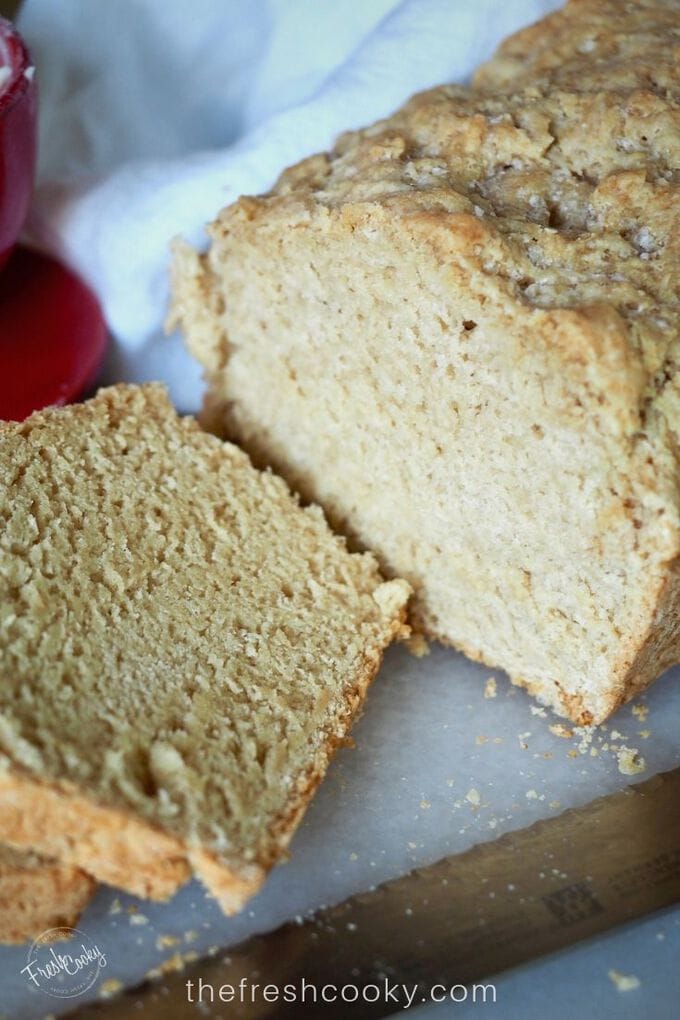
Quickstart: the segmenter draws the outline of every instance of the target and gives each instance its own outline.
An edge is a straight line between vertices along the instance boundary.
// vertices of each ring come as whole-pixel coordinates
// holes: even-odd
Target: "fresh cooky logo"
[[[104,954],[87,934],[75,928],[62,927],[51,929],[41,934],[30,946],[26,965],[21,970],[32,985],[55,997],[68,998],[79,996],[92,987],[107,962]]]

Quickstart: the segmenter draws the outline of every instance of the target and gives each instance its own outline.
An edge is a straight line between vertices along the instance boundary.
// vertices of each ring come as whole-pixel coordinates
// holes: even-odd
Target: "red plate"
[[[50,405],[62,405],[79,397],[94,381],[101,366],[107,343],[107,331],[98,301],[91,291],[73,272],[49,257],[19,246],[12,253],[9,261],[0,275],[0,419],[22,420],[34,410]]]

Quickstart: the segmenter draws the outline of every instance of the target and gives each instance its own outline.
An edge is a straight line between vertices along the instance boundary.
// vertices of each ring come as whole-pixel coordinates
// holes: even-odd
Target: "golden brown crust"
[[[11,846],[34,850],[43,855],[83,869],[101,881],[122,888],[135,895],[160,900],[168,899],[191,875],[181,841],[120,810],[96,804],[74,790],[67,790],[16,772],[0,772],[0,815],[4,840]]]
[[[677,31],[678,0],[570,0],[564,7],[514,34],[503,42],[494,56],[475,72],[474,83],[478,88],[509,91],[525,81],[554,80],[582,88],[603,73],[610,82],[618,76],[637,76],[640,83],[646,86],[673,61],[673,41]],[[666,53],[658,49],[659,34],[666,36],[668,45]]]
[[[43,932],[55,927],[75,927],[82,911],[92,896],[96,886],[94,880],[82,871],[69,865],[0,847],[0,943],[18,943],[34,939]]]

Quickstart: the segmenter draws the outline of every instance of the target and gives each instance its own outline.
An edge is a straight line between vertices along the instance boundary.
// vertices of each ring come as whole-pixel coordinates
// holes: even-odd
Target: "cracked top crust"
[[[360,205],[381,206],[397,217],[425,213],[445,223],[482,256],[483,272],[506,281],[513,297],[533,308],[582,310],[625,337],[626,359],[641,381],[636,387],[643,422],[650,403],[661,409],[674,434],[680,421],[680,395],[675,381],[680,342],[677,325],[680,279],[675,271],[680,244],[678,183],[680,176],[680,4],[674,0],[623,3],[619,0],[572,0],[563,10],[510,38],[476,76],[473,89],[450,84],[419,93],[392,116],[360,131],[343,134],[331,153],[316,155],[285,171],[269,197],[243,200],[223,213],[217,223],[224,227],[231,217],[341,215]]]

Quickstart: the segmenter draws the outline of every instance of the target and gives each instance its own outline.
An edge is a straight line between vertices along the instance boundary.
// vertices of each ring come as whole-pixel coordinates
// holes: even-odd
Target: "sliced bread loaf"
[[[400,580],[383,583],[371,555],[350,555],[315,507],[301,508],[278,477],[256,471],[240,450],[200,431],[194,420],[176,416],[161,386],[108,388],[83,405],[40,412],[22,423],[0,425],[0,616],[0,831],[6,841],[82,867],[99,879],[143,896],[166,898],[195,870],[227,912],[238,909],[261,884],[269,868],[281,856],[335,748],[343,741],[389,641],[400,632],[409,586]]]
[[[677,173],[680,162],[680,7],[673,1],[571,0],[566,9],[512,39],[479,75],[476,87],[444,86],[416,96],[391,118],[341,138],[331,153],[314,156],[285,172],[270,195],[238,200],[209,226],[211,245],[205,256],[180,245],[175,260],[173,317],[208,374],[206,423],[243,443],[259,464],[274,465],[304,497],[321,503],[335,526],[378,555],[385,572],[406,577],[414,586],[413,621],[422,631],[506,671],[543,701],[581,724],[601,720],[680,658],[680,543],[678,437],[680,426],[680,332],[678,327],[680,220]]]
[[[93,894],[96,884],[92,878],[78,868],[23,851],[0,845],[0,943],[7,944],[30,941],[51,928],[76,926],[81,913]]]

